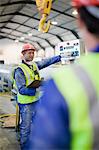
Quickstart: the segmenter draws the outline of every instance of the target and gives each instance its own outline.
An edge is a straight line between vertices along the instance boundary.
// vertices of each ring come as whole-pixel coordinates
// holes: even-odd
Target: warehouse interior
[[[51,56],[49,55],[54,55],[55,51],[55,47],[57,43],[69,40],[79,39],[80,38],[80,34],[76,24],[76,19],[75,10],[71,7],[71,3],[70,0],[57,0],[53,1],[51,12],[49,16],[48,15],[47,20],[51,20],[52,23],[50,29],[48,33],[43,33],[38,31],[38,27],[40,19],[40,14],[37,8],[35,0],[28,0],[24,1],[20,0],[13,0],[9,1],[5,0],[4,1],[0,1],[0,46],[1,44],[0,53],[1,53],[0,57],[5,60],[6,63],[14,63],[18,61],[19,59],[18,53],[20,53],[21,45],[24,43],[28,42],[34,44],[37,50],[38,56],[47,57]],[[7,55],[11,51],[11,55],[13,55],[13,60],[8,60]],[[15,50],[8,50],[10,49],[14,49]]]
[[[29,43],[34,45],[36,49],[35,57],[34,61],[40,61],[53,56],[60,54],[59,50],[58,49],[59,44],[64,42],[68,45],[69,42],[70,47],[73,40],[75,44],[76,39],[80,47],[77,44],[77,48],[78,48],[80,52],[80,55],[85,52],[85,47],[82,41],[81,34],[78,28],[76,23],[77,19],[77,13],[71,5],[71,0],[53,0],[52,2],[52,6],[51,11],[47,18],[45,23],[47,23],[49,19],[51,22],[51,24],[50,28],[47,33],[45,33],[41,31],[39,31],[39,24],[41,17],[41,15],[38,9],[37,10],[36,0],[0,0],[0,149],[9,150],[20,150],[19,144],[16,138],[16,134],[15,129],[14,127],[3,127],[2,125],[4,122],[2,115],[9,114],[15,114],[16,112],[16,108],[11,99],[13,99],[12,92],[11,73],[14,67],[20,63],[22,59],[21,50],[24,43]],[[42,77],[46,79],[49,77],[50,73],[54,72],[55,70],[60,68],[61,65],[62,67],[62,62],[42,70],[41,73]],[[66,60],[63,60],[63,64],[67,65],[66,64]]]

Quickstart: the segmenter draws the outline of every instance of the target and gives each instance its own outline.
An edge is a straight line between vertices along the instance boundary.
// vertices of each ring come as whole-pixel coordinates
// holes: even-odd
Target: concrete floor
[[[16,133],[14,128],[2,128],[1,126],[1,122],[0,125],[0,150],[20,150],[19,142],[17,141],[16,137]],[[10,96],[8,95],[3,95],[1,96],[0,97],[0,115],[3,114],[10,113],[8,114],[12,113],[15,113],[15,108],[11,101],[10,100]]]

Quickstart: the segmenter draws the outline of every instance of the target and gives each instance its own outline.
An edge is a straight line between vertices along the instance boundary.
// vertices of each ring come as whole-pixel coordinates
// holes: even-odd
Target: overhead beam
[[[48,39],[37,36],[32,35],[34,36],[32,37],[36,37],[42,40],[42,39],[45,40],[53,49],[55,46],[56,45],[52,45],[48,40]],[[23,34],[25,34],[25,33],[17,30],[13,30],[19,32]],[[4,27],[10,30],[12,28]],[[42,45],[41,47],[44,49],[44,47]],[[40,43],[39,45],[41,45]],[[2,27],[1,26],[1,28],[2,28]],[[11,34],[10,33],[10,35],[11,35]],[[12,36],[13,36],[13,35],[12,34]]]
[[[56,46],[54,45],[53,45],[49,42],[50,41],[46,39],[47,43],[53,48]]]
[[[58,35],[56,35],[58,39],[62,42],[63,42],[63,39]]]
[[[21,4],[31,4],[36,5],[36,2],[31,0],[23,0],[25,1],[21,1],[9,2],[4,4],[0,4],[0,6],[4,6],[2,7],[6,6],[10,6],[8,5],[12,6],[10,5]],[[62,13],[64,15],[66,15],[73,18],[77,18],[67,13],[62,12],[58,10],[52,8],[50,9],[61,14]]]
[[[45,40],[53,49],[55,46],[56,45],[52,45],[47,39],[40,37],[32,35],[34,36],[32,37],[36,37],[42,40],[42,39]],[[19,32],[23,34],[25,33],[17,30],[13,30]],[[39,44],[42,49],[45,49],[40,43]],[[12,28],[5,27],[5,28],[10,30]],[[11,34],[10,34],[10,35],[14,36]],[[1,28],[2,28],[2,27],[1,26]],[[36,42],[37,42],[37,41],[36,40]]]
[[[27,0],[25,0],[21,1],[23,0],[19,1],[9,2],[1,4],[0,5],[2,7],[11,5],[10,6],[12,5],[19,4],[32,4],[36,5],[36,2],[35,1]]]
[[[4,34],[3,38],[8,38],[9,39],[16,40],[17,38],[21,38],[20,37],[15,35],[15,38],[8,37],[10,36],[9,35],[10,34],[2,31],[0,33],[5,34],[7,34],[8,36],[5,36]],[[43,48],[44,49],[46,48],[42,47],[40,43],[29,39],[30,42],[30,43],[34,43],[33,42],[38,44],[41,48],[42,49]],[[23,41],[19,41],[22,43],[26,43],[26,42],[28,39],[27,39]],[[0,36],[2,36],[1,34]],[[12,36],[13,36],[13,35],[12,34]]]
[[[33,35],[33,37],[36,37],[47,42],[49,44],[50,44],[51,47],[55,47],[52,45],[51,44],[47,39],[36,36]],[[15,29],[14,31],[21,32],[19,33],[26,34],[24,32],[20,31],[19,31]],[[10,30],[11,30],[11,28],[7,27],[4,28]],[[8,34],[14,36],[16,36],[10,33]],[[1,29],[3,28],[1,27],[0,27]],[[42,46],[42,48],[43,48],[43,47]]]
[[[52,8],[51,10],[52,10],[59,13],[60,14],[68,16],[72,18],[76,18],[76,17],[64,12],[62,12],[58,10]]]
[[[2,14],[2,15],[0,15],[1,18],[2,16],[7,16],[7,15],[20,15],[20,16],[25,16],[25,17],[28,17],[36,20],[39,21],[39,19],[34,17],[30,17],[29,15],[23,14],[24,13],[14,12],[14,13],[9,13],[9,14]],[[72,32],[74,34],[74,36],[76,36],[77,39],[79,35],[77,35],[77,33],[76,34],[74,34],[75,31],[71,30],[71,29],[65,27],[61,27],[61,26],[56,25],[58,27],[62,29],[64,29],[69,31]],[[48,32],[53,35],[52,33]],[[56,34],[54,34],[56,36]],[[35,28],[36,29],[36,28]],[[73,32],[72,32],[73,31]],[[77,36],[76,35],[77,35]]]
[[[31,17],[27,15],[22,14],[18,12],[14,13],[7,14],[1,15],[0,16],[0,17],[10,15],[18,15],[28,17],[31,19],[35,19],[35,20],[39,21],[39,19],[32,17]],[[29,28],[37,30],[34,26],[33,28],[27,25],[20,23],[9,20],[10,21],[6,21],[0,22],[1,23],[10,23],[8,22],[14,23],[25,26],[25,27],[29,27]],[[61,42],[62,41],[61,37],[59,35],[57,36],[57,34],[54,34],[50,32],[48,33],[50,34],[57,37]],[[61,28],[61,27],[60,26],[60,28]]]
[[[38,44],[41,48],[41,49],[45,50],[45,46],[44,48],[39,42],[37,42]]]
[[[18,13],[25,5],[26,4],[22,4],[17,10]],[[14,16],[11,16],[8,20],[8,21],[12,19]],[[1,13],[2,15],[4,11],[7,6],[5,7],[4,7],[3,11]],[[6,24],[5,24],[2,26],[6,26]],[[7,1],[9,2],[11,0]]]
[[[22,26],[30,28],[32,31],[33,29],[37,31],[37,30],[34,26],[33,28],[27,25],[20,23],[10,20],[11,21],[4,21],[0,22],[1,23],[14,23],[19,25]],[[6,27],[5,28],[12,29],[13,31],[17,30],[16,31],[18,30]],[[33,36],[36,37],[46,40],[44,39],[46,38],[42,38],[38,36]],[[48,33],[54,36],[58,36],[55,34],[54,34]],[[0,28],[4,28],[3,27],[0,27]],[[20,32],[19,30],[18,32]]]
[[[70,31],[78,40],[80,38],[76,31],[69,29],[65,27],[61,27],[62,29]],[[56,26],[60,28],[60,26],[56,25]]]
[[[80,39],[80,37],[77,33],[76,31],[72,30],[71,31],[75,36],[77,39]]]
[[[0,39],[7,38],[4,36],[0,35]]]
[[[49,44],[48,40],[45,38],[40,37],[38,36],[34,36],[33,34],[33,36],[44,40]],[[14,30],[11,28],[5,27],[4,28],[8,29],[12,29],[13,31],[21,32],[23,35],[23,33],[26,34],[23,32],[19,31],[15,29]],[[56,35],[55,36],[59,39],[61,40],[59,41],[63,41],[63,40],[60,36]],[[12,23],[16,23],[20,25],[22,25],[24,24],[20,24],[16,22],[12,21],[9,22]],[[32,29],[30,26],[25,25],[24,26],[31,28]],[[3,22],[1,23],[8,23],[5,21]],[[1,30],[3,27],[1,27],[0,26]],[[51,46],[54,47],[54,45]],[[35,30],[36,30],[36,29],[35,28]],[[11,33],[10,32],[10,34],[11,34]]]

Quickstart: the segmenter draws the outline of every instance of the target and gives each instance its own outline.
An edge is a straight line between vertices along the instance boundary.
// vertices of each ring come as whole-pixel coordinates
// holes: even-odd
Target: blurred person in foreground
[[[25,44],[24,44],[21,52],[23,56],[22,63],[20,63],[18,67],[16,67],[13,74],[14,82],[16,86],[18,91],[17,98],[20,114],[21,118],[21,122],[19,128],[20,126],[20,139],[21,149],[23,149],[26,142],[29,136],[30,132],[31,123],[32,119],[34,122],[34,118],[36,113],[36,107],[38,103],[39,93],[38,88],[39,88],[41,84],[41,80],[40,76],[39,71],[40,70],[50,65],[58,62],[61,61],[61,56],[55,56],[51,58],[47,59],[43,60],[45,61],[34,62],[33,60],[34,58],[34,54],[36,50],[34,46],[31,44],[27,43]]]
[[[99,0],[72,0],[73,6],[77,9],[78,13],[78,24],[87,48],[89,52],[88,55],[81,58],[78,64],[76,64],[66,67],[59,69],[61,70],[52,75],[52,78],[47,81],[44,87],[45,92],[44,93],[40,100],[40,106],[38,110],[37,118],[36,118],[34,126],[32,124],[31,134],[28,142],[25,148],[29,150],[59,150],[57,149],[63,150],[63,149],[67,150],[71,149],[76,150],[93,150],[91,149],[99,150]]]

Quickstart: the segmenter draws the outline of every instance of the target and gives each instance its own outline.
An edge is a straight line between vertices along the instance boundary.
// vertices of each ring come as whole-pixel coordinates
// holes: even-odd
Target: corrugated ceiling
[[[19,41],[21,37],[24,37],[26,39],[23,41],[21,39],[21,42],[26,42],[34,43],[37,48],[40,49],[45,49],[46,47],[50,47],[50,46],[54,48],[57,43],[65,40],[69,40],[79,38],[78,32],[76,24],[76,17],[72,15],[72,12],[73,10],[70,4],[70,0],[53,0],[52,9],[49,17],[47,18],[50,19],[52,21],[56,21],[59,23],[56,25],[51,25],[51,27],[48,33],[43,33],[38,31],[38,27],[40,18],[40,15],[37,9],[35,0],[0,0],[0,39],[5,38],[11,39],[13,40],[18,39]],[[28,36],[28,33],[32,33],[32,37]]]

